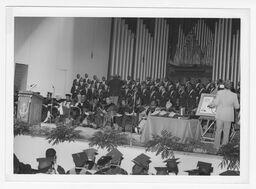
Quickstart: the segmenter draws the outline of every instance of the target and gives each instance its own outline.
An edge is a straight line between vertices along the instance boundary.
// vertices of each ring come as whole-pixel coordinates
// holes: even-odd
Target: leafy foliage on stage
[[[128,142],[127,134],[120,132],[122,131],[111,129],[112,128],[107,128],[102,131],[98,131],[95,133],[93,135],[89,140],[90,143],[88,144],[92,147],[93,146],[97,146],[98,148],[107,149],[105,150],[110,151],[113,149],[123,145],[127,144]]]
[[[54,145],[64,142],[73,142],[77,139],[79,139],[81,138],[80,133],[82,131],[75,130],[75,127],[70,123],[65,123],[59,122],[61,123],[56,123],[56,128],[55,128],[52,130],[51,130],[46,139],[48,140],[48,142],[53,144]]]
[[[181,143],[179,142],[180,138],[173,136],[172,136],[171,132],[165,131],[167,130],[162,130],[161,135],[154,135],[152,136],[152,140],[148,141],[145,146],[146,147],[146,151],[156,152],[156,156],[157,155],[161,154],[162,159],[169,158],[174,158],[174,154],[173,151],[195,152],[202,153],[206,153],[213,154],[215,153],[215,149],[209,144],[205,144],[199,141],[192,140],[192,139],[187,141],[186,143]]]
[[[177,150],[182,148],[182,144],[178,143],[178,142],[180,139],[178,137],[172,136],[171,132],[165,131],[167,130],[162,130],[161,132],[161,136],[157,135],[152,135],[153,139],[147,142],[146,145],[146,151],[156,152],[156,156],[157,155],[161,154],[162,159],[169,158],[174,158],[174,155],[173,150]]]
[[[220,164],[221,169],[222,168],[227,167],[228,170],[235,170],[239,171],[240,167],[240,134],[238,133],[236,137],[230,142],[227,144],[222,146],[219,150],[218,154],[223,156],[223,160]]]
[[[30,125],[27,123],[20,121],[19,121],[16,119],[14,119],[14,136],[20,135],[24,135],[29,133],[30,131]]]

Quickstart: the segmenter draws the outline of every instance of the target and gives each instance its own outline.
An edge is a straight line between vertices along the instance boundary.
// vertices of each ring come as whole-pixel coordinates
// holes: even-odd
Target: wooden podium
[[[17,119],[20,121],[25,122],[31,124],[37,124],[41,122],[42,105],[43,101],[43,97],[40,95],[34,92],[30,91],[20,91],[18,95],[18,102]]]

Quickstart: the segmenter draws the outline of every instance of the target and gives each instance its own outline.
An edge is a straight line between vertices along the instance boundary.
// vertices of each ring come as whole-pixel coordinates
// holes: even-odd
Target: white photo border
[[[131,7],[127,8],[123,7],[102,7],[98,8],[97,6],[86,7],[13,7],[5,7],[6,27],[5,35],[6,37],[5,51],[4,56],[6,57],[4,66],[5,104],[4,110],[5,114],[4,133],[5,137],[4,156],[5,160],[4,167],[4,177],[6,181],[35,181],[54,182],[85,183],[83,182],[92,183],[150,183],[167,184],[171,183],[178,184],[184,183],[193,184],[225,184],[229,183],[244,184],[249,183],[249,148],[252,144],[251,139],[252,135],[250,122],[250,80],[250,55],[250,8],[232,9],[224,8],[220,9],[202,8],[184,8],[160,7],[156,8],[150,7],[139,7],[141,8]],[[87,178],[78,175],[74,176],[44,175],[15,175],[12,173],[13,141],[13,99],[14,65],[14,17],[21,17],[150,17],[177,17],[188,18],[192,17],[217,18],[241,18],[241,48],[240,46],[241,74],[241,125],[245,125],[241,131],[241,175],[238,177],[222,177],[216,176],[206,177],[180,176],[176,177],[150,176],[130,176],[126,177],[120,176],[91,176]],[[245,127],[249,125],[250,127]]]

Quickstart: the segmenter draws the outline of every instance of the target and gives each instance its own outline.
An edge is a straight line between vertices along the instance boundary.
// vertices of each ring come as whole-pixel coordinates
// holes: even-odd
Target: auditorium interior
[[[219,90],[224,90],[227,84],[230,90],[237,95],[240,102],[240,19],[234,18],[177,18],[87,17],[15,17],[14,24],[14,119],[32,125],[37,125],[41,128],[56,129],[60,123],[67,124],[71,123],[71,127],[80,132],[84,141],[92,141],[91,137],[101,131],[111,130],[126,133],[130,140],[124,146],[139,148],[147,148],[149,152],[157,134],[163,140],[169,137],[174,136],[178,138],[173,150],[209,155],[198,162],[196,158],[190,160],[182,155],[176,154],[185,163],[180,165],[180,174],[199,175],[217,175],[222,173],[238,175],[239,171],[235,166],[222,169],[219,166],[221,153],[219,147],[215,148],[215,133],[216,127],[215,112],[209,103],[204,107],[210,112],[199,114],[207,100],[215,98]],[[16,142],[14,152],[20,160],[37,168],[36,158],[28,152],[27,159],[21,154],[27,141],[34,140],[25,136],[24,140],[19,133],[15,138]],[[239,137],[240,125],[240,114],[236,110],[229,134],[229,145]],[[134,169],[128,162],[130,151],[120,146],[121,151],[124,155],[126,173],[136,174]],[[177,173],[171,169],[158,169],[151,166],[137,174],[145,174],[149,172],[164,174]],[[72,168],[73,162],[66,158],[62,165],[67,171]],[[159,148],[159,153],[168,158],[174,156]],[[105,174],[123,174],[114,169]],[[151,153],[152,163],[158,167],[164,164],[154,163]],[[68,143],[69,154],[74,153]],[[82,151],[79,145],[73,149]],[[218,159],[206,159],[212,155]],[[195,168],[197,172],[186,171]],[[191,160],[194,167],[188,166]],[[222,143],[225,138],[222,133]],[[205,169],[201,170],[201,163]],[[65,153],[59,152],[63,157]],[[163,161],[158,159],[154,162]],[[41,146],[46,144],[42,142]]]

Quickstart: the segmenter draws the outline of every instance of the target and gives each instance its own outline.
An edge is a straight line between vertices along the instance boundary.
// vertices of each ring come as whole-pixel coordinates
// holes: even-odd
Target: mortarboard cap
[[[168,171],[167,167],[155,167],[156,171],[157,171],[156,175],[168,175]]]
[[[103,156],[97,161],[97,165],[100,166],[104,166],[111,161],[112,157],[110,156]]]
[[[48,168],[51,166],[52,166],[54,159],[49,157],[45,158],[37,158],[36,160],[39,162],[38,169],[41,170]]]
[[[150,157],[146,155],[143,153],[141,154],[134,159],[133,160],[134,163],[143,167],[144,168],[148,169],[149,165],[150,161],[151,163]]]
[[[188,170],[184,172],[188,172],[188,175],[200,175],[200,170],[198,169],[194,169],[192,170]]]
[[[112,157],[111,162],[113,164],[119,165],[123,158],[123,154],[117,149],[116,148],[110,151],[110,152],[105,155],[107,156],[111,156]]]
[[[171,158],[173,159],[170,158],[164,161],[164,162],[168,163],[166,164],[170,166],[175,166],[181,162],[178,162],[176,161],[180,159],[178,158]]]
[[[240,172],[238,171],[228,170],[226,171],[221,173],[218,175],[225,176],[239,176],[240,174]]]
[[[87,154],[87,156],[89,161],[94,161],[95,157],[98,153],[96,149],[94,148],[90,148],[83,151]]]
[[[73,160],[75,164],[76,167],[83,167],[88,160],[87,154],[85,152],[82,152],[78,153],[72,154]]]
[[[198,161],[197,165],[198,169],[206,174],[209,174],[213,172],[213,168],[211,163],[204,162]]]

